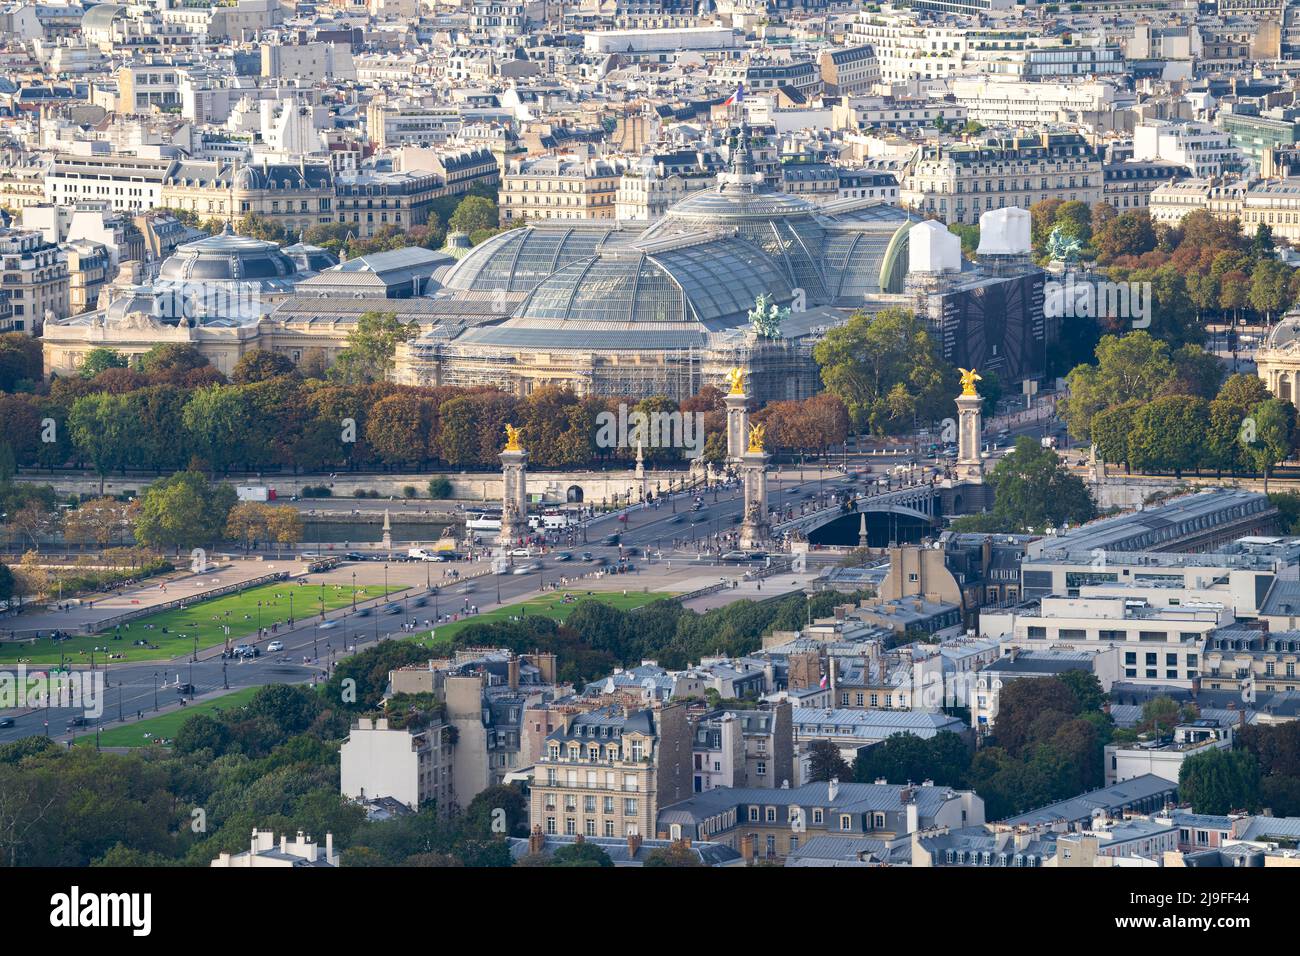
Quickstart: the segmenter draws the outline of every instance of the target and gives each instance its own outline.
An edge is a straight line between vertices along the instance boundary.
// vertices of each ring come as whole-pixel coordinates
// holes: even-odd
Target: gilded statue
[[[520,430],[516,427],[506,423],[505,428],[507,436],[507,440],[504,451],[523,451],[520,441]]]
[[[975,383],[982,380],[982,377],[973,369],[968,370],[963,368],[958,368],[961,374],[962,396],[977,396],[978,394],[975,387]]]

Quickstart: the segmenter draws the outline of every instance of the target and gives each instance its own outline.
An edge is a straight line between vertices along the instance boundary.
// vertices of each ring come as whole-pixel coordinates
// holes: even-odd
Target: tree
[[[1027,753],[1039,744],[1048,742],[1061,726],[1079,713],[1079,701],[1069,686],[1054,678],[1023,678],[1004,685],[999,696],[997,718],[994,730],[997,745],[1014,757]]]
[[[1289,402],[1278,399],[1269,399],[1253,407],[1243,426],[1245,430],[1242,437],[1248,457],[1262,474],[1264,481],[1263,493],[1268,494],[1268,482],[1273,466],[1287,459],[1294,447],[1296,423],[1296,407]]]
[[[209,361],[199,350],[192,346],[181,344],[165,344],[156,346],[140,358],[139,367],[144,373],[155,376],[178,372],[182,373],[209,367]]]
[[[1071,690],[1078,702],[1079,712],[1099,712],[1106,696],[1096,675],[1088,670],[1079,669],[1066,671],[1058,675],[1057,680]]]
[[[527,799],[517,786],[499,784],[488,787],[473,798],[465,809],[461,819],[461,832],[485,839],[502,834],[509,837],[527,837],[529,813]]]
[[[1148,701],[1142,707],[1142,718],[1136,728],[1139,732],[1153,735],[1158,737],[1170,734],[1181,720],[1181,710],[1176,701],[1169,697],[1161,695]]]
[[[128,401],[125,396],[99,393],[77,399],[70,410],[68,422],[74,443],[80,452],[89,458],[100,480],[100,495],[103,495],[106,475],[116,468],[123,468],[128,464],[131,452],[139,437],[138,421],[128,413]]]
[[[485,197],[469,195],[460,201],[450,219],[449,226],[453,230],[472,235],[476,232],[495,229],[499,223],[499,216],[496,203]]]
[[[252,414],[244,394],[240,389],[213,385],[194,392],[184,407],[182,421],[189,441],[197,454],[208,464],[211,473],[214,477],[218,470],[227,470],[244,455],[252,429]]]
[[[600,845],[580,840],[560,847],[553,852],[550,865],[560,867],[614,867],[613,861]]]
[[[1133,417],[1133,430],[1128,441],[1131,463],[1140,470],[1157,469],[1172,470],[1179,478],[1184,470],[1198,467],[1202,454],[1206,422],[1210,416],[1209,403],[1203,399],[1185,395],[1164,395],[1156,398],[1141,406]]]
[[[451,481],[447,478],[443,476],[432,478],[428,483],[428,491],[431,498],[436,499],[446,499],[451,497],[453,493],[453,487]]]
[[[1098,226],[1094,225],[1093,245],[1098,254],[1098,262],[1105,264],[1126,256],[1140,257],[1156,248],[1156,234],[1147,212],[1141,210],[1125,212],[1106,221]]]
[[[235,490],[224,483],[213,485],[199,473],[189,471],[178,473],[148,487],[142,498],[135,528],[136,539],[149,547],[187,549],[221,540],[228,515],[236,500]]]
[[[1080,440],[1089,440],[1092,417],[1103,408],[1132,400],[1146,402],[1166,391],[1176,375],[1176,367],[1170,357],[1168,346],[1144,331],[1135,331],[1123,336],[1104,335],[1096,349],[1097,365],[1081,365],[1067,375],[1068,397],[1061,402],[1061,415],[1067,421],[1071,435]]]
[[[1095,506],[1082,479],[1068,471],[1054,450],[1047,448],[1027,436],[1020,436],[1012,452],[1002,459],[989,475],[988,481],[994,491],[994,505],[990,515],[978,522],[983,528],[1004,533],[1018,533],[1085,522],[1095,517]],[[953,527],[966,527],[959,518]]]
[[[1099,410],[1093,415],[1090,425],[1091,439],[1102,461],[1124,465],[1127,471],[1132,463],[1131,437],[1134,433],[1138,414],[1146,406],[1140,401],[1133,400]]]
[[[237,384],[246,384],[264,381],[282,375],[296,374],[297,370],[293,362],[288,357],[272,351],[263,349],[255,349],[243,355],[231,371],[231,381]]]
[[[845,780],[850,779],[851,769],[840,753],[839,749],[830,740],[815,740],[809,746],[809,782],[828,781],[832,779]]]
[[[345,384],[382,381],[392,369],[397,346],[414,338],[419,332],[418,324],[402,324],[395,314],[370,311],[362,314],[348,336],[346,347],[340,351],[329,373],[332,380]]]
[[[1200,814],[1223,815],[1236,811],[1252,812],[1258,809],[1260,802],[1260,780],[1258,763],[1253,755],[1244,750],[1226,750],[1216,748],[1187,757],[1180,768],[1178,785],[1180,799],[1191,804],[1193,812]]]
[[[64,540],[95,544],[102,548],[125,539],[127,530],[134,519],[137,505],[108,497],[102,497],[86,502],[68,512],[64,518]]]
[[[93,379],[106,369],[125,369],[128,364],[126,358],[120,353],[112,349],[101,347],[96,347],[87,352],[80,369],[80,376],[85,379]]]
[[[673,841],[669,847],[652,850],[647,856],[643,866],[648,867],[664,867],[687,868],[705,866],[684,840]]]
[[[842,402],[856,430],[882,434],[912,429],[917,420],[929,422],[945,414],[957,389],[956,372],[942,361],[937,344],[922,321],[908,310],[886,309],[872,316],[858,312],[843,325],[833,329],[814,347],[814,358],[818,362],[826,390]]]

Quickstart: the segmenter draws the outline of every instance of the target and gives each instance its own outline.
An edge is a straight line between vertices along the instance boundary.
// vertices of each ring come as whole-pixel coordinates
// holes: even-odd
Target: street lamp
[[[351,574],[352,582],[352,610],[356,612],[356,573],[354,570]]]
[[[153,688],[154,696],[154,710],[158,711],[159,709],[157,693],[158,685],[158,674],[155,670],[153,674],[154,690]]]

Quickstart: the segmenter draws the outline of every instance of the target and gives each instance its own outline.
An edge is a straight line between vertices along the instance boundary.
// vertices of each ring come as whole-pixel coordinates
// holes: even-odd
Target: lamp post
[[[158,674],[155,670],[153,674],[154,689],[153,687],[154,701],[154,709],[156,713],[159,709],[157,693],[158,685]]]
[[[351,574],[352,582],[352,610],[356,612],[356,573],[354,570]]]

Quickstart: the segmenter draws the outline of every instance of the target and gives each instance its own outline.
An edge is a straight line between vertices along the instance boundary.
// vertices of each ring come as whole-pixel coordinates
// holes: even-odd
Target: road
[[[545,584],[595,571],[595,564],[583,561],[584,551],[613,562],[629,547],[661,554],[660,558],[633,557],[645,574],[613,575],[594,587],[618,587],[624,582],[656,590],[666,582],[673,591],[690,590],[716,579],[717,572],[711,556],[697,554],[696,546],[738,530],[742,504],[738,487],[706,493],[702,510],[692,511],[693,495],[679,495],[654,507],[635,507],[624,522],[617,513],[593,519],[570,547],[563,541],[557,546],[572,554],[572,561],[557,561],[554,547],[546,555],[517,563],[537,564],[541,570],[519,573],[488,574],[470,581],[466,577],[489,570],[489,562],[431,563],[393,563],[387,567],[391,585],[412,585],[397,602],[404,605],[404,613],[380,614],[386,600],[369,601],[370,613],[360,616],[349,607],[328,613],[323,627],[317,617],[256,643],[263,651],[271,639],[283,642],[284,650],[249,659],[222,659],[220,646],[200,650],[197,662],[188,655],[168,661],[111,664],[106,671],[102,720],[104,726],[178,706],[177,685],[193,684],[198,699],[245,687],[276,683],[303,683],[324,677],[341,655],[373,645],[380,638],[405,636],[401,622],[414,619],[425,632],[423,622],[477,605],[483,610],[539,593]],[[70,740],[68,723],[82,708],[50,708],[7,712],[15,726],[0,729],[0,742],[44,734],[60,740]],[[804,482],[792,473],[772,482],[772,503],[811,503],[819,495],[843,488],[842,475],[827,468],[819,480],[815,469],[806,469]],[[352,579],[372,584],[381,579],[379,562],[350,562],[319,577],[335,583]],[[223,582],[291,565],[248,562],[248,566],[216,575]],[[86,613],[115,614],[138,599],[131,594],[98,604]],[[189,592],[209,586],[209,574],[186,582]],[[442,574],[453,567],[462,573],[461,581],[442,584]],[[621,533],[620,545],[602,544],[605,535]],[[425,592],[426,580],[438,587],[436,595]],[[738,578],[742,565],[732,564],[730,574]],[[180,593],[169,583],[167,600]],[[93,719],[88,727],[75,728],[77,735],[94,728]],[[428,601],[424,607],[411,606],[422,596]]]

